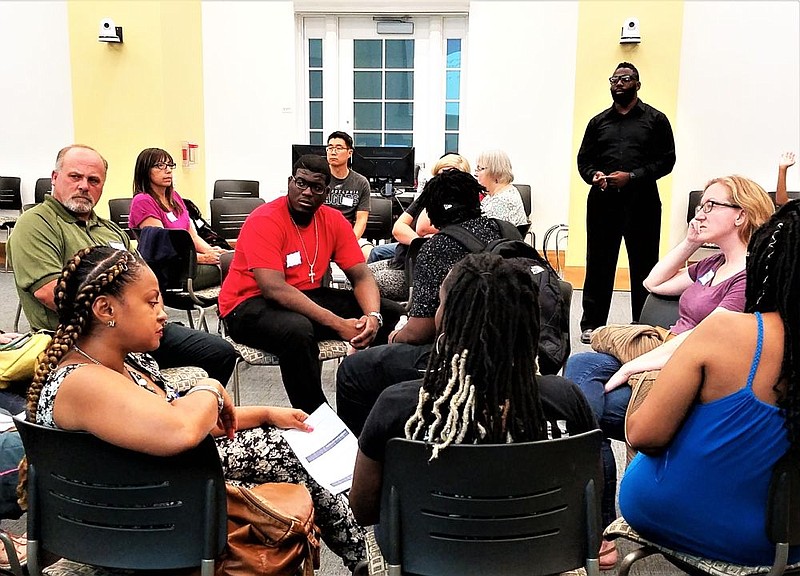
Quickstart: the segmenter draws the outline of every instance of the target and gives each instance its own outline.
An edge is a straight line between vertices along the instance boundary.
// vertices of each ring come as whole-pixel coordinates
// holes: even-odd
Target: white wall
[[[261,197],[270,200],[287,190],[287,177],[291,174],[291,144],[299,141],[296,135],[296,91],[297,77],[295,67],[296,24],[291,0],[277,0],[269,2],[202,2],[203,38],[203,72],[205,107],[206,176],[209,195],[216,179],[251,179],[261,181]]]
[[[510,156],[516,182],[531,184],[533,201],[532,229],[540,247],[546,230],[553,225],[567,222],[570,174],[576,169],[571,149],[573,120],[578,7],[577,2],[523,2],[484,0],[472,0],[470,7],[468,42],[467,81],[464,100],[464,119],[461,151],[473,164],[480,150],[497,148],[505,150]]]
[[[19,176],[21,180],[23,203],[32,203],[35,183],[38,178],[50,176],[58,149],[73,142],[74,134],[66,1],[0,2],[0,78],[4,78],[0,96],[0,134],[0,174],[7,176]]]
[[[737,2],[694,1],[685,3],[677,120],[673,123],[678,159],[673,175],[673,225],[671,231],[671,244],[675,244],[685,235],[688,191],[702,188],[710,178],[734,173],[748,176],[770,191],[776,188],[778,155],[787,150],[800,151],[800,46],[797,39],[800,26],[800,3],[793,1],[770,2],[762,1]],[[799,168],[793,168],[789,178],[789,189],[800,189]]]

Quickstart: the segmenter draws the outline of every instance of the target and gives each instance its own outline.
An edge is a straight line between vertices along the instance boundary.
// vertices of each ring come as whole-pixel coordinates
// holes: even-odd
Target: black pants
[[[330,328],[317,323],[298,313],[288,310],[258,295],[242,302],[225,319],[230,335],[236,342],[267,351],[278,356],[283,383],[292,406],[310,413],[326,401],[321,384],[321,371],[317,341],[327,339],[341,339],[338,333]],[[320,288],[303,293],[320,306],[343,318],[359,318],[363,313],[352,291],[327,288]],[[386,343],[388,335],[396,324],[403,309],[396,303],[382,299],[381,307],[384,323],[373,343],[377,344]]]
[[[337,401],[337,412],[340,417],[356,436],[360,435],[367,417],[382,391],[390,386],[401,382],[419,379],[425,373],[432,345],[390,344],[367,349],[347,357],[338,368],[337,375],[336,395]]]
[[[629,260],[632,318],[634,322],[638,320],[648,292],[643,285],[644,280],[658,261],[661,215],[661,205],[654,182],[651,187],[625,191],[609,188],[604,191],[594,186],[590,191],[587,206],[587,246],[586,275],[583,292],[583,314],[580,325],[582,330],[593,329],[606,324],[608,319],[621,240],[624,238]]]
[[[169,368],[187,366],[196,366],[206,371],[210,377],[219,381],[223,386],[227,385],[235,365],[237,354],[233,346],[218,335],[210,334],[200,330],[194,330],[176,323],[167,323],[164,328],[164,332],[159,348],[151,353],[161,368]]]

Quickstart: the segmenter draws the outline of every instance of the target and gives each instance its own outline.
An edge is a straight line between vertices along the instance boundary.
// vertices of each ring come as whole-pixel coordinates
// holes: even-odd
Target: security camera
[[[118,43],[122,43],[122,28],[116,26],[114,20],[110,18],[105,18],[100,21],[98,36],[98,41],[103,42]]]
[[[628,18],[623,23],[621,31],[620,44],[633,43],[641,43],[641,37],[639,27],[639,22],[637,18]]]

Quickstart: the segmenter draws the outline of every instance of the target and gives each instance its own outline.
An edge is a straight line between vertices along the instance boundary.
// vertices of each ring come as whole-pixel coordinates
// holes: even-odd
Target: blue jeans
[[[389,259],[393,257],[398,243],[394,242],[395,243],[380,244],[375,246],[370,253],[368,258],[367,263],[372,263],[381,260]]]
[[[624,429],[625,415],[631,396],[631,388],[625,384],[606,394],[604,388],[605,384],[622,365],[620,361],[613,356],[603,353],[589,352],[576,354],[570,357],[565,368],[564,376],[579,386],[584,393],[606,438],[603,443],[602,451],[604,474],[604,487],[602,503],[602,515],[604,526],[609,525],[617,516],[615,501],[616,497],[617,475],[616,464],[609,439],[624,440]]]

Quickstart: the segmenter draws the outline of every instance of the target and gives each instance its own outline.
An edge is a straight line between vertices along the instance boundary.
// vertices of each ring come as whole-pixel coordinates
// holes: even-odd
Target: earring
[[[107,326],[110,328],[114,328],[116,324],[115,320],[113,319],[112,319],[107,322]]]

